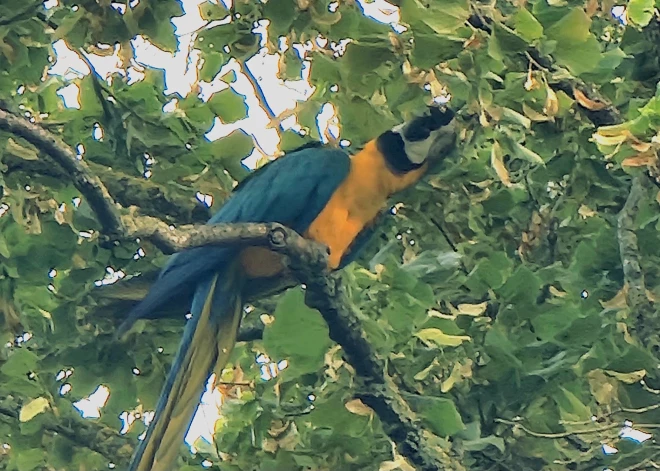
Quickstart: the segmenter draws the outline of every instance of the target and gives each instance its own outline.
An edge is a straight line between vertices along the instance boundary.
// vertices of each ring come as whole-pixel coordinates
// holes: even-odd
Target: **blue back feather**
[[[239,185],[234,193],[207,224],[241,222],[279,222],[301,233],[305,231],[323,209],[334,192],[350,172],[350,157],[344,150],[321,148],[306,148],[286,155],[264,166]],[[159,318],[158,309],[179,296],[191,297],[197,283],[212,273],[222,270],[237,252],[233,248],[199,247],[175,254],[171,257],[147,295],[133,310],[118,330],[117,335],[121,337],[139,318]]]

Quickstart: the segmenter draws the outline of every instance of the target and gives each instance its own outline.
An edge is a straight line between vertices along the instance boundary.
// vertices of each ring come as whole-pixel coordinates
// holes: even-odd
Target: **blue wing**
[[[264,166],[245,179],[237,188],[232,196],[208,222],[209,224],[239,222],[279,222],[302,234],[326,205],[335,190],[350,172],[350,157],[341,149],[309,148],[288,154]],[[140,304],[134,308],[117,332],[117,336],[121,336],[140,318],[159,318],[158,309],[178,297],[192,298],[197,282],[226,265],[236,253],[233,248],[201,247],[178,253],[172,256],[149,292]]]

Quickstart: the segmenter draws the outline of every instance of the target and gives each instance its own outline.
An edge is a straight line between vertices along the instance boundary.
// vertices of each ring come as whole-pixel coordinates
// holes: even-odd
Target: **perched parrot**
[[[318,147],[306,148],[289,153],[260,168],[242,182],[218,212],[209,220],[207,224],[249,222],[261,223],[278,222],[329,248],[329,267],[337,270],[352,261],[373,231],[372,224],[390,196],[414,184],[425,174],[431,160],[444,157],[455,140],[453,111],[430,105],[424,114],[379,135],[353,156],[343,150]],[[234,346],[243,311],[242,292],[251,279],[275,276],[284,269],[281,257],[264,247],[226,248],[209,246],[191,249],[173,255],[145,297],[131,312],[118,331],[123,334],[139,319],[159,317],[158,311],[182,296],[192,300],[189,319],[145,438],[138,446],[128,471],[172,471],[210,373],[220,373],[226,364]]]

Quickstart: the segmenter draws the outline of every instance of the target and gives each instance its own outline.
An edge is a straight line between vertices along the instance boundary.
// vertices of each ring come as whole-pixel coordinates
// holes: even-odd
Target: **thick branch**
[[[443,468],[438,459],[434,458],[433,447],[427,444],[420,427],[416,426],[414,414],[400,396],[385,371],[385,362],[378,357],[366,338],[356,314],[337,278],[329,276],[327,269],[327,249],[304,238],[295,232],[279,224],[250,224],[190,226],[175,228],[156,218],[135,215],[119,216],[116,204],[103,184],[71,150],[48,132],[27,121],[0,110],[0,128],[22,137],[50,156],[70,174],[76,187],[87,198],[102,224],[105,235],[127,239],[140,237],[149,240],[165,252],[170,253],[201,246],[260,245],[287,256],[291,271],[297,279],[306,284],[308,303],[319,310],[329,326],[331,338],[340,345],[359,376],[363,378],[365,386],[359,397],[378,414],[386,432],[396,444],[399,451],[422,471],[437,471]]]
[[[375,352],[366,337],[356,312],[346,294],[339,277],[331,276],[318,276],[326,271],[327,263],[325,253],[318,250],[308,241],[302,239],[289,249],[283,250],[290,259],[290,267],[306,287],[306,304],[319,310],[328,326],[330,338],[341,346],[349,363],[353,366],[364,385],[358,396],[363,402],[374,410],[381,420],[384,430],[396,445],[399,452],[408,459],[421,471],[437,471],[443,469],[423,434],[423,428],[417,425],[415,415],[398,392],[396,387],[385,372],[385,363]]]
[[[268,246],[273,250],[282,250],[284,245],[302,243],[298,240],[303,238],[297,234],[279,223],[245,223],[188,225],[177,227],[169,225],[158,219],[144,216],[122,216],[122,225],[125,229],[125,237],[147,239],[165,253],[170,254],[184,250],[208,245],[227,247],[246,245],[253,246]]]
[[[92,173],[85,161],[80,158],[64,143],[60,139],[38,126],[25,119],[15,116],[4,110],[0,109],[0,129],[4,130],[23,138],[39,149],[51,156],[69,175],[75,185],[85,197],[97,216],[104,232],[109,235],[121,232],[121,223],[117,206],[105,187],[98,177]]]
[[[94,162],[88,161],[89,167],[100,179],[104,183],[113,199],[123,207],[139,205],[141,213],[156,217],[163,217],[170,221],[180,224],[202,223],[208,220],[211,215],[209,209],[193,196],[193,190],[180,189],[175,185],[171,185],[165,188],[147,179],[126,174],[119,171]],[[51,177],[63,182],[68,182],[68,174],[53,162],[51,158],[44,153],[42,157],[37,160],[26,160],[8,155],[4,157],[3,162],[6,166],[4,173],[5,177],[17,173],[21,173],[21,178],[32,178],[38,176]]]

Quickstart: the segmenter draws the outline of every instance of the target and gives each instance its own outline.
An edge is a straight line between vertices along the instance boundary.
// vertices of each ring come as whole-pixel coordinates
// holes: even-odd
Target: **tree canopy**
[[[177,317],[139,324],[122,343],[112,339],[117,325],[165,261],[163,227],[203,223],[248,173],[247,161],[260,165],[286,151],[315,140],[354,149],[434,101],[447,101],[456,112],[460,132],[457,148],[440,170],[393,202],[363,256],[343,271],[339,299],[323,284],[335,280],[317,272],[321,301],[306,304],[303,289],[293,288],[268,297],[259,288],[246,312],[242,338],[215,389],[222,402],[216,422],[215,405],[205,406],[214,433],[195,441],[195,456],[182,443],[182,469],[261,470],[642,470],[660,467],[660,379],[659,375],[660,219],[660,17],[657,0],[391,0],[389,21],[373,19],[373,2],[350,0],[237,0],[230,2],[159,0],[2,0],[0,12],[0,470],[124,469],[154,407],[181,334],[186,305]],[[312,90],[284,110],[269,85],[295,87],[308,81]],[[188,90],[174,91],[165,70],[176,57],[191,84]],[[95,418],[82,418],[78,408],[94,393],[110,392]],[[255,60],[277,62],[277,76],[262,78]],[[245,117],[258,107],[268,126],[249,128]],[[53,74],[67,50],[81,65]],[[147,64],[139,52],[156,47],[163,61]],[[181,31],[184,13],[199,19],[192,31]],[[318,121],[331,110],[339,132]],[[215,124],[222,138],[209,137]],[[274,144],[264,151],[266,133]]]

